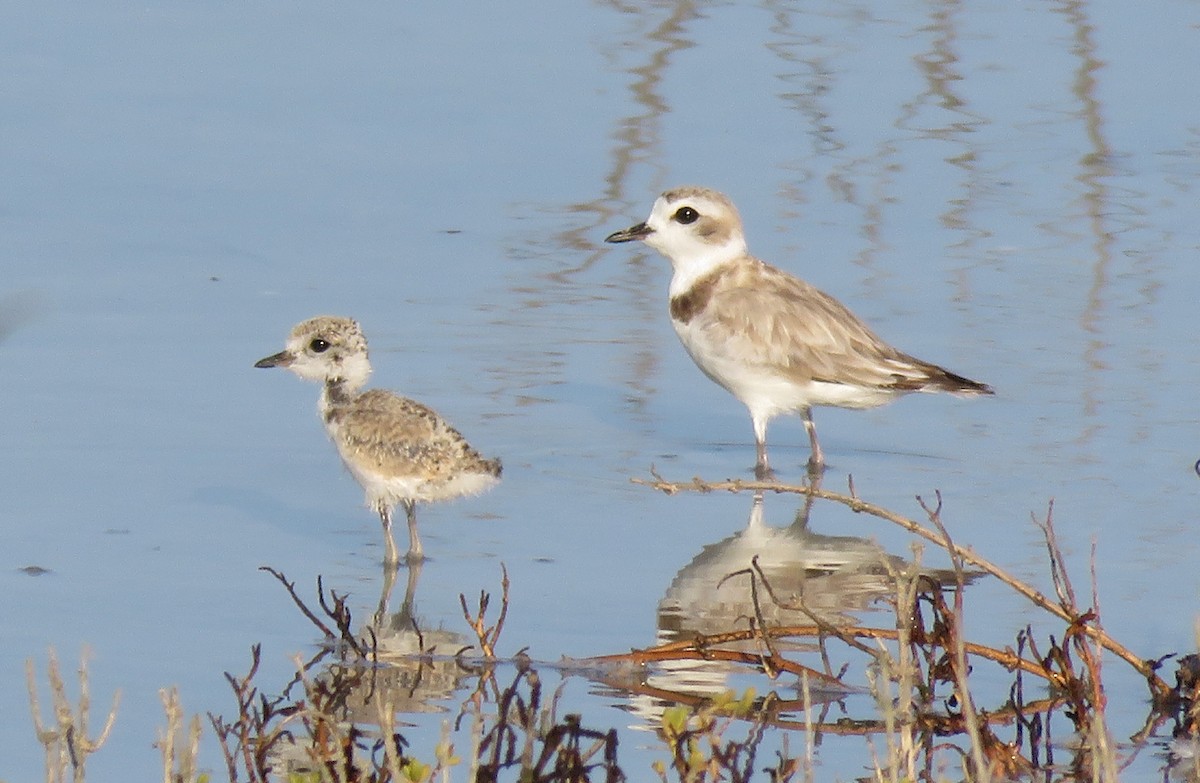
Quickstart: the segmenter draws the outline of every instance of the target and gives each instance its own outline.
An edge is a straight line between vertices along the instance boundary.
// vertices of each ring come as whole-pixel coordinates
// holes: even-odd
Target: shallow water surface
[[[178,684],[186,711],[223,713],[234,706],[221,672],[246,670],[251,643],[263,643],[263,684],[283,683],[317,636],[261,564],[280,569],[309,597],[319,574],[367,619],[382,590],[380,529],[319,427],[315,386],[251,365],[281,347],[292,323],[323,312],[357,317],[371,342],[375,382],[431,404],[505,467],[504,483],[487,495],[420,511],[428,554],[407,610],[447,635],[466,634],[457,596],[497,591],[503,563],[513,584],[501,651],[547,660],[618,652],[727,619],[741,600],[713,584],[756,543],[794,547],[779,573],[816,561],[831,617],[877,611],[875,576],[847,565],[876,551],[911,558],[907,533],[821,501],[798,524],[799,498],[768,495],[758,522],[750,495],[660,495],[630,477],[750,477],[755,452],[745,409],[694,369],[666,318],[667,262],[642,246],[604,246],[605,235],[645,218],[659,190],[688,182],[721,188],[739,204],[752,251],[839,297],[899,348],[996,387],[994,400],[917,395],[873,411],[815,411],[829,466],[824,483],[912,516],[938,489],[955,538],[1047,590],[1044,548],[1030,517],[1052,513],[1078,585],[1085,585],[1092,545],[1105,627],[1146,658],[1194,648],[1200,441],[1195,303],[1200,297],[1195,210],[1200,162],[1200,91],[1195,74],[1196,4],[1172,0],[1155,4],[809,3],[498,6],[488,10],[367,3],[350,8],[225,6],[98,8],[31,5],[11,9],[1,30],[0,224],[5,238],[0,347],[7,370],[0,560],[0,693],[11,717],[0,726],[0,778],[34,780],[42,760],[25,713],[24,661],[54,646],[67,664],[88,647],[95,710],[120,688],[121,711],[109,744],[89,764],[92,780],[153,778],[159,688]],[[967,588],[969,633],[1001,647],[1037,614],[1000,586],[983,579]],[[572,678],[563,698],[593,728],[644,726],[662,705]],[[799,420],[779,418],[770,429],[773,463],[786,480],[799,480],[808,446]],[[1114,664],[1107,670],[1117,736],[1129,736],[1142,721],[1143,687]],[[441,680],[436,694],[414,706],[413,747],[428,746],[463,695]],[[823,776],[851,778],[870,762],[862,747],[833,738],[817,750]],[[650,732],[622,744],[622,764],[635,780],[661,749]],[[204,759],[221,777],[221,760],[209,735]],[[1144,753],[1135,771],[1162,765]]]

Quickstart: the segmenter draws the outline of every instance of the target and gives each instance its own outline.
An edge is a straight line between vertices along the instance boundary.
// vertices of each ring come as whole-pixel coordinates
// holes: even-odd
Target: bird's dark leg
[[[752,419],[756,442],[756,458],[755,475],[756,479],[762,481],[775,481],[774,471],[769,466],[766,443],[766,419],[761,419],[752,415]]]
[[[825,463],[822,450],[819,443],[811,413],[811,407],[804,407],[802,411],[803,422],[811,444],[811,455],[807,465],[810,476],[819,475],[823,472]]]
[[[397,566],[399,562],[398,551],[392,533],[391,507],[381,504],[378,508],[384,533],[385,545],[385,557],[384,564],[393,568]]]
[[[407,500],[403,502],[406,512],[409,531],[410,543],[409,551],[406,556],[406,561],[410,563],[420,562],[424,560],[423,550],[418,533],[415,506],[415,501]]]

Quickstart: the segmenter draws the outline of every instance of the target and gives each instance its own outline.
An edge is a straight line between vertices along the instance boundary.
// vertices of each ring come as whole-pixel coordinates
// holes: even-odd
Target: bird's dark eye
[[[686,225],[695,222],[700,216],[698,212],[693,208],[688,206],[683,206],[674,214],[674,218],[678,223]]]
[[[315,338],[309,343],[309,348],[316,353],[323,353],[331,346],[326,340],[319,338]]]

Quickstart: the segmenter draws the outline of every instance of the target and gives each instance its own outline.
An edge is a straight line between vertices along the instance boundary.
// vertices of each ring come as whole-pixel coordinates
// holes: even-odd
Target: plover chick
[[[766,445],[767,424],[777,414],[799,412],[811,443],[810,472],[821,471],[825,462],[810,412],[813,405],[860,409],[874,407],[911,392],[946,392],[967,396],[993,394],[992,388],[906,354],[888,345],[839,301],[799,279],[757,259],[748,252],[739,213],[726,195],[707,188],[685,187],[668,190],[656,200],[648,220],[607,236],[607,243],[641,240],[668,258],[674,269],[669,288],[669,309],[673,327],[693,361],[708,376],[747,406],[752,420],[757,449],[756,476],[771,477]]]
[[[285,367],[300,377],[323,383],[318,412],[345,465],[366,492],[366,503],[380,515],[385,535],[386,563],[393,565],[400,562],[391,529],[393,509],[399,504],[406,510],[410,544],[406,559],[412,563],[424,559],[417,529],[415,507],[418,502],[447,500],[484,491],[497,483],[501,474],[500,459],[485,459],[452,427],[429,407],[383,389],[362,390],[371,372],[366,339],[355,320],[322,315],[300,323],[291,330],[285,350],[257,361],[256,368]]]

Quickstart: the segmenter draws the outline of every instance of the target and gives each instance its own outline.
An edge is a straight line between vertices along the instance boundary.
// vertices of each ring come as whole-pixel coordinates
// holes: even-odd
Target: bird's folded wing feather
[[[371,390],[361,395],[351,403],[334,411],[334,417],[339,435],[339,447],[382,472],[391,475],[401,475],[409,473],[438,474],[451,471],[455,462],[478,456],[461,435],[434,411],[421,403],[381,390]]]
[[[707,307],[695,317],[692,327],[712,350],[791,376],[800,383],[811,380],[883,388],[905,388],[905,384],[925,378],[924,364],[884,343],[844,305],[809,284],[762,263],[730,271],[731,278],[715,288]]]

